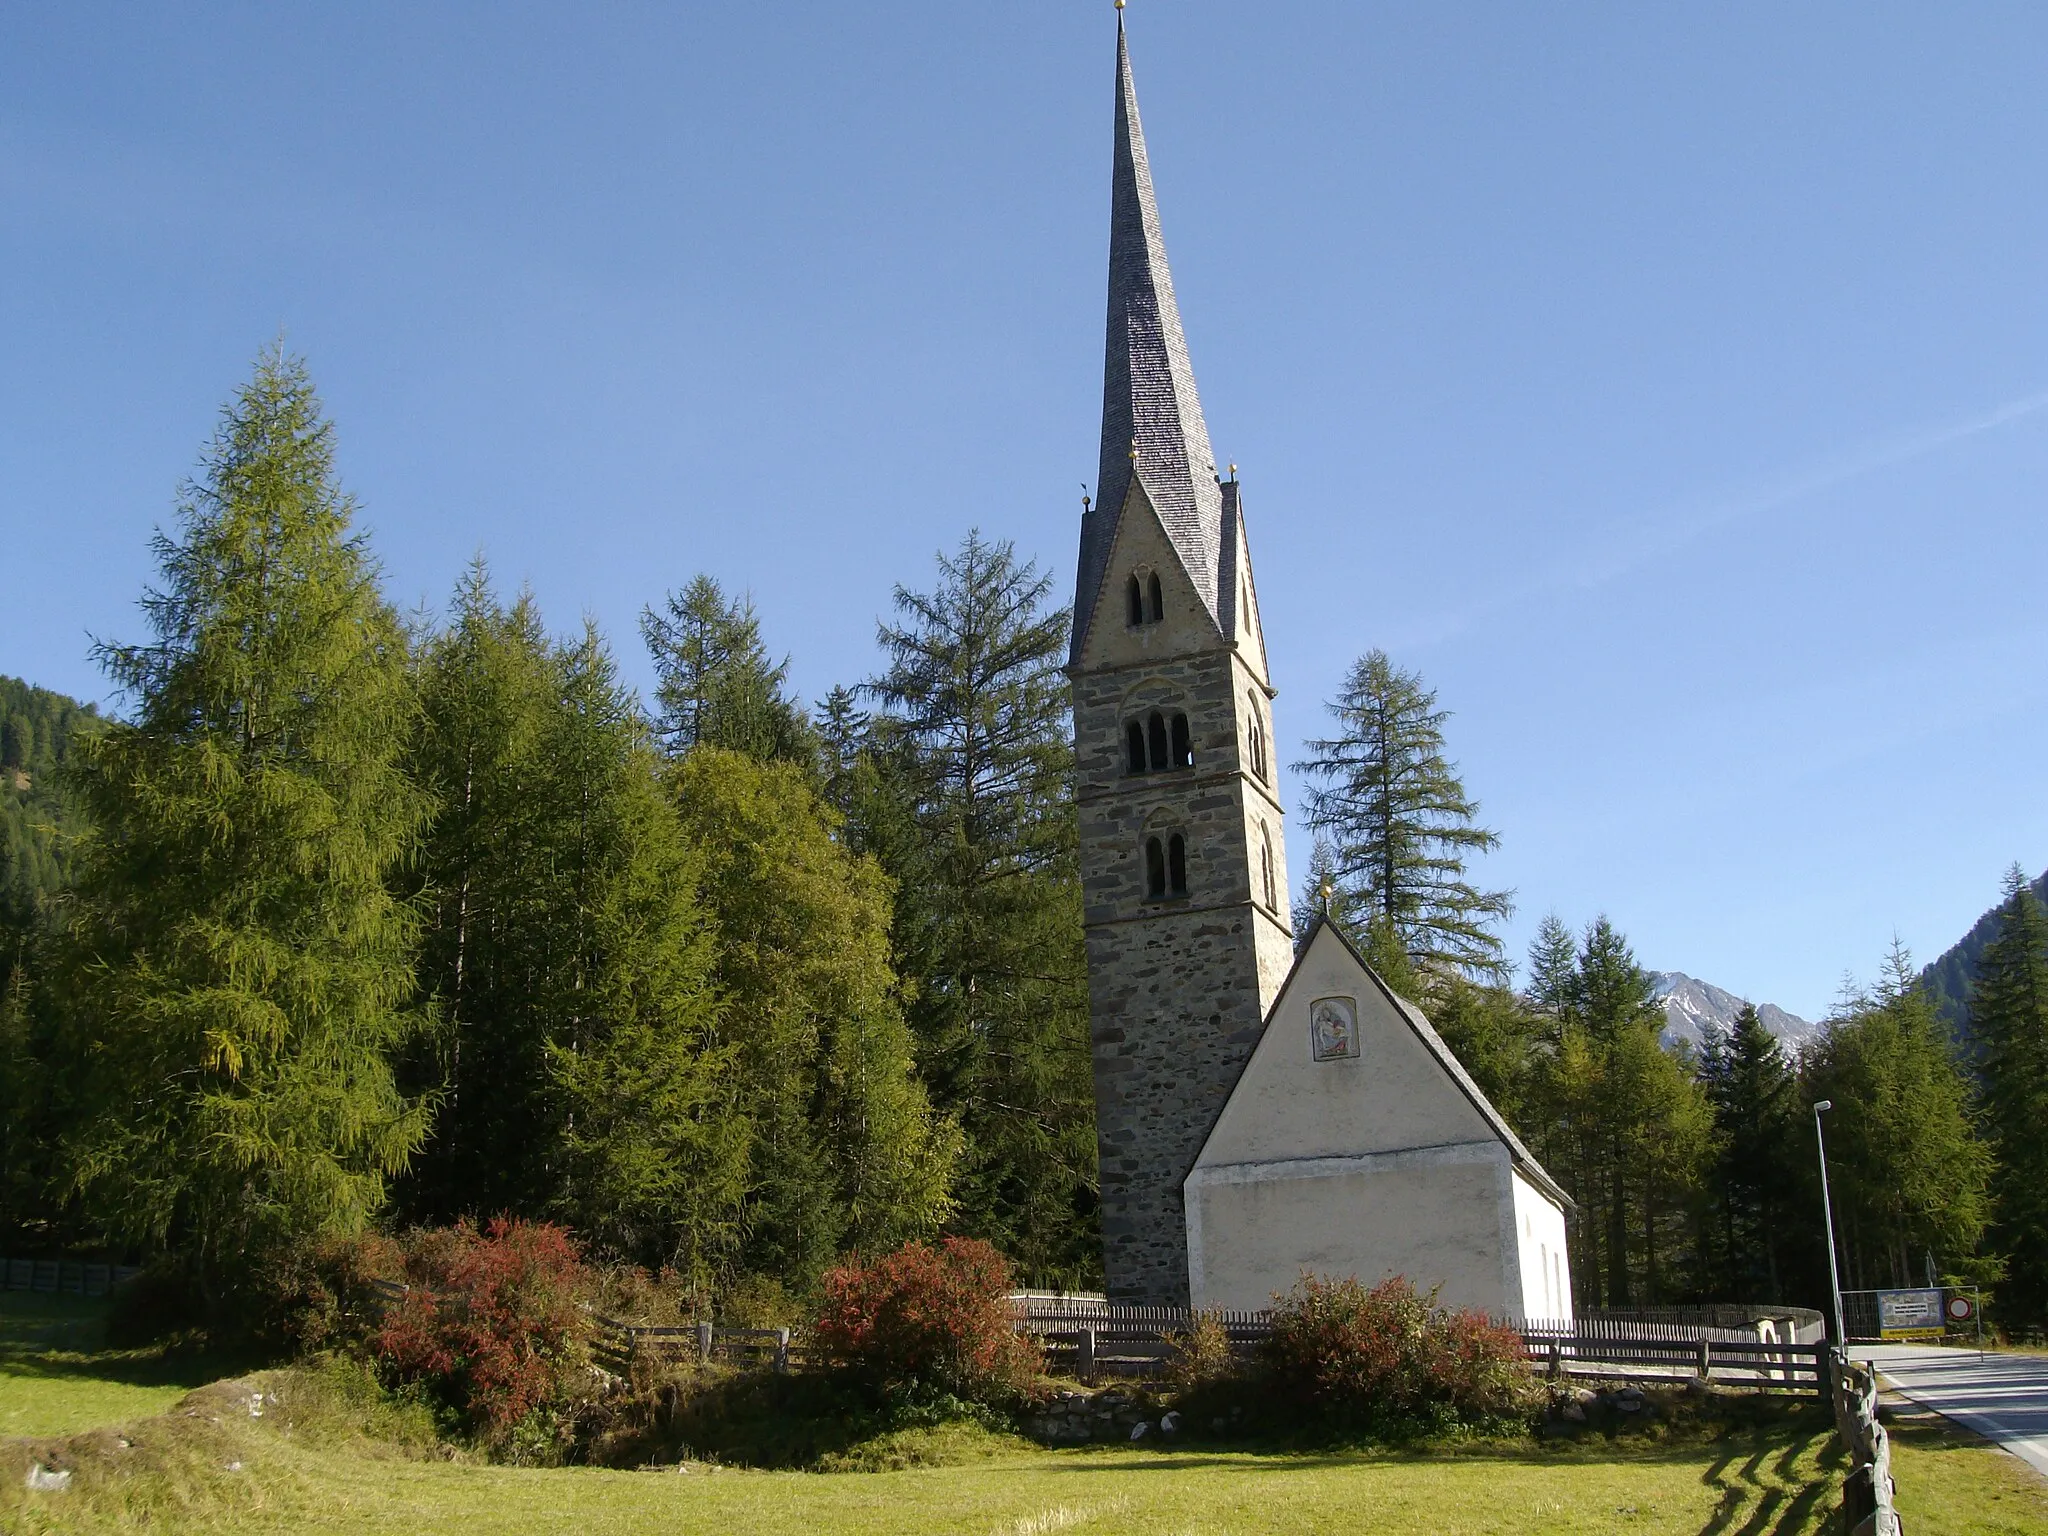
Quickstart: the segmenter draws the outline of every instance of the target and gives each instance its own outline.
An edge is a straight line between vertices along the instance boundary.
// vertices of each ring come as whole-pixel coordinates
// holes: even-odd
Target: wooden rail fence
[[[108,1295],[114,1286],[138,1274],[137,1267],[59,1258],[0,1258],[0,1287],[7,1290],[98,1297]]]

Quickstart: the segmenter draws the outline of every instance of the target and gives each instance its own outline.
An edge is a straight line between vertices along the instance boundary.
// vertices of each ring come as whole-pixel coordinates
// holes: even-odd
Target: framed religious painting
[[[1356,999],[1346,996],[1331,996],[1314,1000],[1310,1006],[1310,1033],[1313,1059],[1318,1062],[1354,1059],[1359,1055],[1359,1046]]]

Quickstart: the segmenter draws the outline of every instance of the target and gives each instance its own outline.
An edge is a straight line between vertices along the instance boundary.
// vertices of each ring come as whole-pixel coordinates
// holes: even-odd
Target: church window
[[[1167,848],[1168,874],[1168,893],[1175,896],[1185,896],[1188,891],[1185,838],[1179,833],[1174,833],[1169,838]]]
[[[1148,585],[1150,621],[1155,623],[1163,621],[1163,588],[1159,577],[1156,572],[1149,576]]]
[[[1171,717],[1172,766],[1176,768],[1191,768],[1193,764],[1188,717],[1183,713],[1176,713]]]
[[[1126,744],[1127,772],[1132,775],[1145,773],[1147,766],[1146,744],[1144,728],[1138,721],[1132,720],[1126,726]]]
[[[1160,838],[1154,837],[1146,841],[1146,891],[1149,898],[1157,899],[1165,896],[1167,891],[1167,866],[1165,852]]]
[[[1267,761],[1266,739],[1262,714],[1255,694],[1249,694],[1248,698],[1249,708],[1249,719],[1248,728],[1251,765],[1255,774],[1263,781],[1269,780]]]
[[[1127,581],[1127,605],[1128,623],[1134,627],[1146,622],[1142,591],[1139,577],[1134,574]]]
[[[1150,768],[1155,771],[1163,770],[1169,766],[1167,726],[1163,716],[1155,710],[1149,717],[1148,732],[1150,747]]]
[[[1261,822],[1260,833],[1261,880],[1264,902],[1269,910],[1277,911],[1277,897],[1273,853],[1269,829]]]

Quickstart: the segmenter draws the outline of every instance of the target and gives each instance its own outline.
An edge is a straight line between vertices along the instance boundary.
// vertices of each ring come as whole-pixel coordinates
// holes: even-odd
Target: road
[[[1982,1355],[1963,1349],[1896,1344],[1851,1346],[1852,1357],[1872,1360],[1884,1378],[1907,1397],[1992,1440],[2022,1458],[2038,1472],[2048,1477],[2048,1356],[1988,1352]]]

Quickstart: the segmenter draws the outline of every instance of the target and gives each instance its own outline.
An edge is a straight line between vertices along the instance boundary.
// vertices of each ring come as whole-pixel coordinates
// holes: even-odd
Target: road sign
[[[1880,1290],[1877,1294],[1881,1338],[1886,1340],[1926,1338],[1939,1338],[1945,1329],[1943,1293],[1940,1289],[1912,1289],[1908,1290]]]
[[[1958,1294],[1949,1296],[1944,1309],[1946,1318],[1949,1322],[1958,1324],[1968,1322],[1975,1316],[1976,1308],[1971,1298]]]

